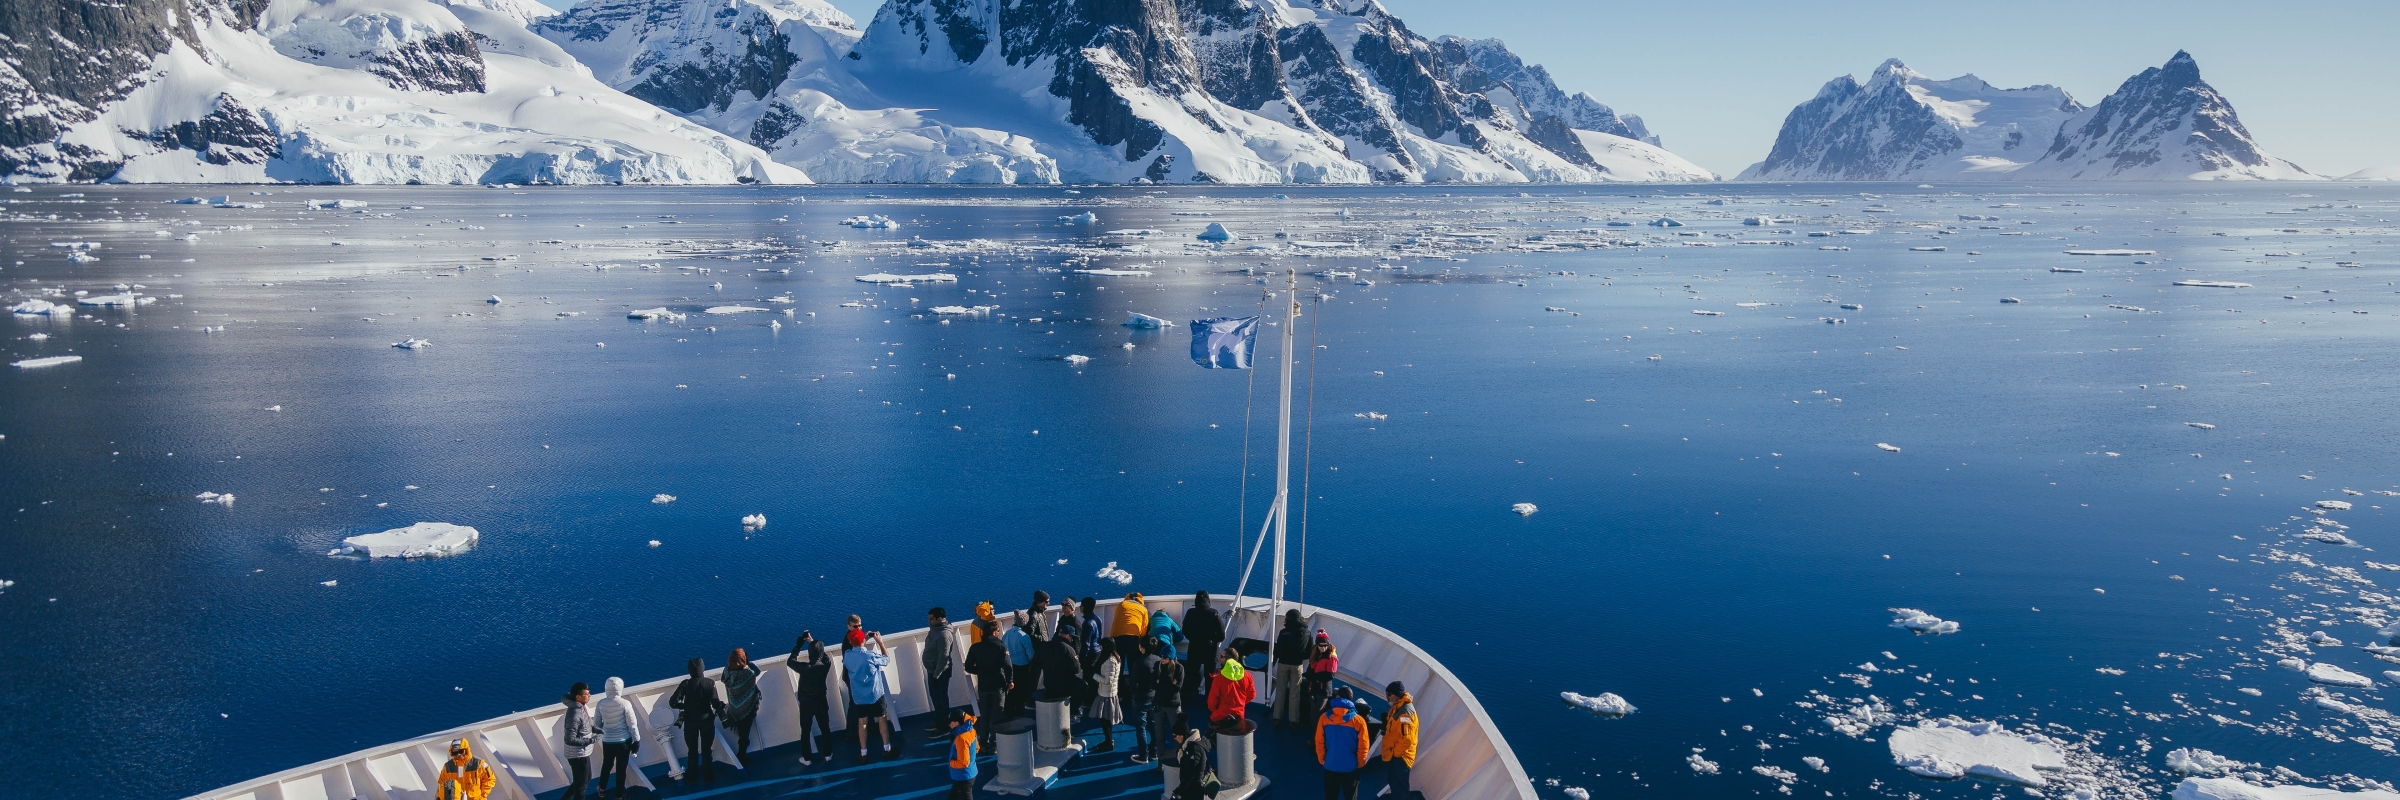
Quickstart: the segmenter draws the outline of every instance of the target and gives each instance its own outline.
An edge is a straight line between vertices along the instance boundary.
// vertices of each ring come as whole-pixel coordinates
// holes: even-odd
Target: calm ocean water
[[[396,739],[553,702],[568,682],[668,677],[690,656],[782,653],[800,629],[835,630],[850,612],[887,631],[917,627],[927,606],[1122,592],[1093,574],[1115,560],[1148,592],[1233,591],[1244,518],[1254,531],[1273,479],[1273,374],[1197,369],[1182,333],[1121,327],[1128,310],[1180,321],[1257,312],[1256,267],[1330,294],[1299,329],[1308,481],[1305,599],[1367,617],[1413,640],[1467,680],[1547,796],[1745,797],[1786,788],[1813,796],[1988,796],[1995,784],[1922,780],[1894,767],[1880,729],[1854,739],[1821,717],[1873,695],[1896,713],[2048,725],[2107,796],[2160,796],[2167,749],[2189,746],[2323,781],[2400,780],[2390,718],[2331,709],[2285,655],[2380,675],[2372,618],[2391,616],[2393,519],[2400,310],[2400,187],[2296,186],[1764,186],[1303,190],[596,189],[278,188],[237,209],[165,204],[191,189],[79,186],[10,194],[0,271],[10,301],[139,284],[155,304],[6,320],[6,361],[75,353],[82,362],[0,375],[0,701],[0,741],[22,755],[3,795],[171,798]],[[484,538],[471,554],[410,564],[327,558],[342,538],[423,521],[474,525]],[[2316,500],[2345,500],[2348,546],[2297,539]],[[1620,693],[1640,711],[1603,720],[1561,704],[1559,691]],[[1961,622],[1958,634],[1922,637],[1890,626],[1896,606]],[[934,271],[958,273],[958,283],[884,288],[853,275]],[[1186,247],[1208,221],[1245,236],[1222,251]],[[2392,711],[2390,689],[2339,689],[2342,704]],[[2072,257],[2069,248],[2154,249],[2155,256]],[[988,304],[997,312],[944,320],[931,306]],[[1072,268],[1138,266],[1152,277],[1094,277]],[[1240,505],[1246,404],[1251,401],[1247,510]],[[897,230],[846,228],[856,214],[891,215]],[[304,211],[309,198],[361,200],[364,209]],[[682,321],[629,321],[627,311],[664,306]],[[2189,278],[2254,283],[2235,290],[2171,286]],[[2344,646],[2291,641],[2321,629]]]

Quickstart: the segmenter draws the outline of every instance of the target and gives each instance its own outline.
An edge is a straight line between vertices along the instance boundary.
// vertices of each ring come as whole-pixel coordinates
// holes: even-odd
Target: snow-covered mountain
[[[2061,125],[2084,108],[2060,88],[2045,85],[2014,89],[1997,88],[1972,75],[1937,81],[1907,68],[1900,60],[1885,61],[1863,84],[1846,75],[1824,84],[1816,97],[1794,109],[1787,117],[1768,158],[1741,173],[1740,180],[1917,180],[1982,176],[2013,171],[2042,156]]]
[[[2400,165],[2389,165],[2359,170],[2342,176],[2339,180],[2350,181],[2400,181]]]
[[[1638,117],[1620,115],[1587,94],[1568,94],[1497,40],[1425,39],[1371,0],[889,0],[865,28],[821,0],[588,0],[560,15],[530,0],[62,0],[0,17],[0,33],[17,42],[59,37],[83,49],[81,59],[20,47],[0,53],[0,177],[21,180],[428,182],[704,182],[773,181],[1055,183],[1064,181],[1273,183],[1690,181],[1716,177],[1664,150]]]
[[[2124,82],[2117,91],[2063,126],[2043,157],[2014,176],[2026,179],[2217,180],[2321,180],[2295,164],[2268,154],[2251,138],[2228,101],[2202,79],[2197,64],[2188,53],[2179,51],[2162,67],[2148,69]]]
[[[0,171],[17,180],[118,180],[144,182],[258,182],[271,180],[350,183],[593,182],[718,183],[741,181],[806,182],[803,172],[775,162],[757,148],[660,110],[603,84],[563,51],[526,31],[525,21],[548,13],[530,0],[466,0],[453,7],[420,0],[132,0],[107,5],[72,2],[27,4],[63,16],[94,8],[113,14],[109,30],[54,21],[38,36],[86,37],[77,44],[103,54],[97,72],[29,47],[8,50],[0,82],[12,123],[0,127]]]
[[[1845,75],[1826,84],[1816,97],[1790,112],[1767,159],[1742,172],[1741,180],[1864,180],[1999,179],[2032,180],[2318,179],[2296,165],[2264,153],[2243,128],[2229,103],[2200,78],[2198,67],[2188,53],[2179,52],[2162,68],[2145,69],[2096,106],[2086,108],[2055,86],[1998,89],[1971,75],[1939,82],[1909,70],[1896,59],[1887,61],[1863,84]]]
[[[1715,176],[1661,150],[1640,152],[1620,175],[1583,145],[1577,129],[1656,142],[1637,118],[1623,118],[1587,95],[1568,96],[1496,41],[1436,42],[1416,35],[1375,2],[1256,0],[1137,0],[1093,4],[1074,0],[889,0],[863,29],[816,0],[726,0],[726,6],[695,7],[682,0],[595,0],[534,26],[616,86],[767,149],[822,180],[1045,183],[1062,181],[1283,182],[1710,180]],[[663,76],[704,80],[671,97],[645,93]],[[770,28],[791,43],[774,45]]]

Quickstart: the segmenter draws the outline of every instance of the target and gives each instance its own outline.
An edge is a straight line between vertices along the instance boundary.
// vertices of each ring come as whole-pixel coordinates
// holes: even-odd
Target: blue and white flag
[[[1192,334],[1191,355],[1194,361],[1205,368],[1250,369],[1259,320],[1258,316],[1239,318],[1220,318],[1205,320],[1195,320],[1190,323]]]

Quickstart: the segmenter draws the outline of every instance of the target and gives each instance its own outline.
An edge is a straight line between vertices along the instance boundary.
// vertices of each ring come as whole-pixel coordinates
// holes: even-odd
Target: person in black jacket
[[[724,711],[725,704],[718,696],[716,682],[705,677],[704,661],[696,656],[687,662],[689,677],[679,685],[669,700],[670,707],[678,710],[689,762],[685,766],[686,785],[714,784],[713,759],[717,717]]]
[[[1309,633],[1297,608],[1286,611],[1283,625],[1273,644],[1273,697],[1272,717],[1277,728],[1302,728],[1309,725],[1313,712],[1304,706],[1303,683],[1310,645]]]
[[[1040,680],[1037,690],[1037,699],[1044,702],[1071,701],[1083,688],[1083,670],[1078,649],[1073,635],[1062,629],[1055,638],[1038,646],[1033,664],[1037,671]]]
[[[1198,729],[1191,729],[1176,738],[1179,783],[1175,793],[1176,800],[1210,800],[1211,795],[1203,788],[1204,777],[1210,769],[1211,746],[1205,733]]]
[[[975,684],[977,699],[977,732],[988,753],[998,724],[1007,719],[1005,698],[1014,685],[1016,676],[1005,647],[1001,645],[994,620],[977,620],[974,624],[982,633],[980,639],[969,647],[964,667]]]
[[[823,645],[810,631],[804,631],[796,641],[786,666],[795,673],[796,695],[800,712],[802,749],[800,759],[802,766],[810,765],[812,758],[831,759],[830,743],[820,742],[819,736],[831,737],[828,683],[832,663]]]
[[[1163,767],[1174,755],[1171,741],[1182,729],[1185,705],[1183,695],[1184,669],[1182,664],[1163,655],[1158,640],[1143,639],[1142,646],[1145,653],[1140,671],[1146,674],[1150,703],[1149,716],[1151,757]]]
[[[1223,620],[1211,606],[1209,593],[1203,590],[1195,592],[1193,604],[1182,620],[1183,634],[1190,643],[1186,666],[1187,674],[1204,675],[1214,673],[1226,634]],[[1197,685],[1186,688],[1196,697],[1201,692]]]

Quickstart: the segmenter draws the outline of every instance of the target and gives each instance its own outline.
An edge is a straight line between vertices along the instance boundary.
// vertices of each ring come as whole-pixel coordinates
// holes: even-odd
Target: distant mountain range
[[[448,183],[1057,182],[1263,183],[1708,181],[1716,176],[1666,151],[1638,117],[1620,114],[1585,93],[1569,94],[1498,41],[1421,37],[1373,0],[889,0],[864,29],[821,0],[589,0],[562,14],[527,0],[57,0],[1,14],[0,174],[17,181]]]
[[[2191,55],[2178,51],[2164,66],[2143,71],[2095,106],[2085,107],[2056,86],[1998,89],[1971,75],[1938,82],[1911,70],[1896,59],[1885,62],[1863,84],[1848,76],[1838,77],[1789,114],[1768,157],[1741,173],[1740,180],[1784,181],[1927,180],[2314,180],[2323,178],[2263,151],[2242,125],[2230,102],[2203,80]]]

